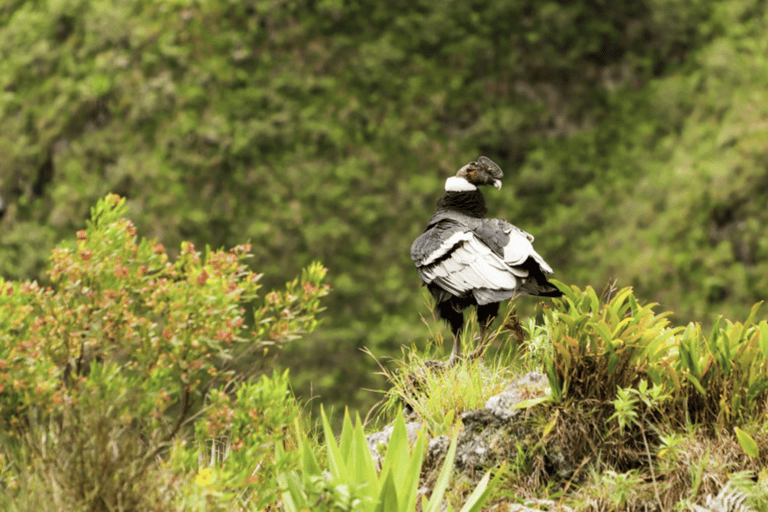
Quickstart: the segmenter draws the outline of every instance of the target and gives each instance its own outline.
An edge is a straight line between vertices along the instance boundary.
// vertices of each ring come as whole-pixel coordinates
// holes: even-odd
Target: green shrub
[[[285,375],[272,381],[248,382],[259,366],[249,363],[271,345],[281,345],[315,328],[320,298],[328,293],[322,282],[326,270],[315,263],[282,292],[269,292],[260,304],[255,304],[260,276],[243,265],[250,246],[242,245],[227,251],[197,252],[191,243],[183,243],[177,262],[170,262],[162,244],[137,238],[132,222],[124,218],[125,200],[110,194],[93,208],[86,229],[77,232],[77,244],[63,244],[51,252],[50,286],[43,288],[34,282],[13,283],[0,280],[0,418],[4,439],[4,455],[39,475],[39,480],[48,483],[52,506],[83,507],[87,510],[138,510],[147,505],[143,486],[173,442],[187,440],[195,430],[201,447],[226,439],[228,471],[233,478],[242,476],[249,464],[265,460],[260,445],[296,414],[289,408],[279,414],[259,411],[266,403],[285,405],[288,393]],[[250,322],[246,320],[249,307],[255,311]]]
[[[554,307],[545,310],[546,321],[553,344],[553,354],[545,359],[545,365],[555,401],[587,399],[603,401],[614,400],[618,388],[636,387],[645,377],[649,369],[669,352],[679,329],[670,329],[666,318],[670,313],[654,314],[652,305],[640,306],[634,297],[631,288],[625,288],[616,292],[609,302],[603,304],[591,286],[582,291],[575,286],[569,288],[561,285],[564,296]]]
[[[672,399],[668,413],[706,424],[729,428],[757,418],[762,404],[768,397],[768,325],[767,321],[754,322],[760,303],[756,304],[744,323],[718,319],[707,337],[702,334],[700,325],[692,323],[685,327],[671,327],[666,319],[671,313],[654,314],[652,304],[640,306],[633,295],[631,288],[619,289],[608,302],[602,303],[592,288],[588,287],[583,291],[574,286],[568,288],[561,286],[565,296],[556,307],[545,311],[553,346],[553,354],[545,362],[555,401],[592,399],[600,402],[613,401],[621,389],[638,389],[651,383],[662,388]]]
[[[279,501],[278,475],[296,467],[299,461],[297,452],[300,441],[295,434],[300,421],[298,407],[290,390],[287,372],[270,377],[262,376],[258,381],[241,383],[234,394],[216,390],[209,395],[203,416],[195,423],[195,440],[179,439],[174,443],[168,457],[161,466],[173,474],[187,475],[176,501],[179,508],[185,510],[203,505],[202,510],[260,510]],[[285,446],[288,451],[275,458],[275,446]]]
[[[637,503],[653,499],[664,511],[684,499],[694,501],[706,493],[717,494],[718,486],[702,484],[703,474],[720,481],[736,471],[748,471],[754,476],[767,459],[764,408],[768,400],[768,322],[755,320],[760,303],[755,305],[744,323],[718,319],[708,336],[703,334],[699,324],[671,328],[667,319],[669,312],[656,314],[651,305],[639,305],[630,287],[614,291],[607,300],[600,299],[592,288],[566,287],[558,284],[565,295],[550,309],[545,310],[545,325],[554,348],[544,362],[552,392],[548,405],[538,410],[546,430],[551,435],[546,448],[582,471],[595,482],[583,484],[585,489],[618,491],[641,468],[649,485],[635,488]],[[763,491],[756,486],[753,499],[762,499]]]

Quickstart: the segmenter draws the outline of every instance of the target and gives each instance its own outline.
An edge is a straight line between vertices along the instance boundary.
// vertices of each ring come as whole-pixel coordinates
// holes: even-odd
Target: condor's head
[[[498,189],[501,189],[501,180],[503,173],[499,166],[485,156],[482,156],[476,161],[471,162],[460,168],[456,175],[447,179],[446,183],[445,190],[454,192],[469,191],[476,190],[478,186],[485,185],[491,185]]]

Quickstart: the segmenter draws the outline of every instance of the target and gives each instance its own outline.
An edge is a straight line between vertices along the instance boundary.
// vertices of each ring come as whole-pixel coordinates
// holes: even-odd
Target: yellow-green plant
[[[673,365],[681,377],[688,384],[682,388],[689,402],[689,412],[695,421],[716,422],[722,426],[733,426],[735,422],[748,420],[768,397],[768,325],[767,321],[754,322],[760,302],[753,307],[744,324],[718,318],[708,337],[703,337],[699,324],[689,324],[679,341],[678,354],[673,360]]]
[[[553,344],[553,355],[545,359],[545,365],[552,391],[553,400],[560,402],[567,397],[576,399],[589,398],[605,401],[613,400],[617,389],[637,386],[646,376],[650,363],[659,360],[668,353],[677,330],[669,328],[666,318],[670,313],[654,314],[651,304],[641,307],[633,296],[631,288],[620,289],[607,303],[602,303],[593,289],[588,286],[583,292],[575,286],[567,287],[557,283],[564,296],[554,307],[544,310]]]
[[[752,417],[768,397],[768,322],[754,322],[760,302],[755,305],[744,323],[718,318],[708,337],[702,334],[700,325],[692,323],[685,327],[669,327],[666,318],[671,312],[655,314],[652,309],[654,304],[641,306],[633,296],[631,288],[620,289],[607,303],[602,303],[592,288],[588,287],[583,291],[574,286],[568,288],[560,286],[565,295],[558,306],[545,312],[553,346],[553,356],[544,360],[555,400],[590,398],[602,401],[614,401],[618,389],[637,388],[644,382],[650,381],[673,399],[664,403],[681,418],[689,417],[696,422],[731,427]]]
[[[315,510],[349,510],[370,512],[397,511],[409,512],[416,509],[422,464],[426,450],[425,428],[421,430],[412,449],[409,443],[405,424],[402,414],[398,414],[379,470],[371,454],[359,417],[353,427],[347,410],[345,414],[340,441],[336,441],[327,418],[323,410],[322,416],[325,438],[325,451],[328,461],[328,472],[325,476],[316,458],[308,444],[302,446],[302,465],[300,470],[281,474],[278,479],[282,492],[282,506],[288,512],[294,512],[311,508]],[[452,474],[457,439],[454,435],[429,499],[422,497],[421,510],[428,512],[439,511]],[[474,512],[480,510],[498,481],[498,476],[491,481],[489,471],[481,480],[462,508],[460,512]],[[284,453],[278,445],[276,458],[280,459]]]
[[[517,321],[514,310],[508,308],[498,322],[498,327],[487,336],[484,347],[475,348],[483,350],[498,344],[501,348],[493,353],[487,350],[484,358],[469,358],[461,364],[447,366],[429,359],[430,348],[423,352],[413,347],[403,351],[404,357],[396,361],[396,369],[393,371],[380,364],[382,371],[392,386],[387,392],[382,411],[393,413],[405,404],[412,409],[420,421],[425,421],[433,435],[450,434],[460,422],[459,418],[463,412],[481,408],[490,397],[501,392],[522,363],[524,356],[520,355],[524,330],[519,325],[520,335],[508,328]],[[470,316],[461,335],[463,347],[472,346],[480,339],[480,331],[475,316]]]

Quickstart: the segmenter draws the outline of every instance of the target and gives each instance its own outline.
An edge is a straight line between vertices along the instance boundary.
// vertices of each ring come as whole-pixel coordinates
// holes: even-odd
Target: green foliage
[[[765,222],[765,176],[765,153],[757,150],[765,139],[765,104],[766,76],[755,64],[764,60],[766,40],[765,1],[727,1],[709,2],[713,14],[699,27],[708,42],[691,54],[676,72],[650,81],[645,88],[621,91],[609,101],[610,114],[592,130],[585,130],[566,138],[547,141],[530,153],[520,172],[523,212],[545,203],[551,207],[538,209],[541,223],[536,232],[537,240],[548,240],[548,253],[558,255],[548,260],[563,281],[599,287],[612,280],[634,287],[636,294],[675,312],[674,321],[684,324],[695,319],[710,328],[716,316],[739,317],[765,295],[765,247],[758,227]]]
[[[703,336],[699,324],[690,324],[685,328],[670,328],[666,319],[670,313],[654,314],[652,305],[640,306],[629,288],[618,290],[608,302],[602,303],[589,286],[583,291],[573,287],[561,287],[565,294],[560,306],[546,311],[554,348],[552,357],[544,361],[556,402],[590,399],[600,402],[613,401],[627,407],[625,413],[619,412],[617,418],[622,426],[626,415],[631,416],[631,404],[641,398],[650,408],[649,396],[655,403],[659,397],[669,395],[673,400],[665,405],[674,409],[670,412],[709,425],[731,426],[757,417],[757,412],[768,396],[768,322],[753,323],[760,303],[756,304],[745,323],[718,320],[708,337]]]
[[[163,467],[172,472],[196,476],[185,481],[177,500],[180,510],[204,503],[204,510],[260,510],[278,500],[278,475],[296,466],[299,459],[293,454],[284,454],[275,458],[274,446],[297,447],[301,442],[292,432],[290,426],[299,424],[299,410],[290,390],[287,372],[272,377],[262,376],[259,380],[242,383],[233,394],[215,390],[209,395],[204,413],[195,423],[195,436],[191,441],[181,440],[175,442]]]
[[[734,427],[734,431],[739,442],[741,446],[745,453],[751,457],[755,458],[759,457],[759,448],[757,444],[753,438],[748,433],[737,427]]]
[[[562,401],[565,397],[580,399],[612,400],[619,388],[635,387],[641,382],[651,363],[657,361],[669,351],[676,330],[668,328],[667,314],[655,315],[652,310],[653,305],[640,306],[634,297],[630,288],[620,290],[604,305],[590,286],[582,291],[575,286],[569,287],[559,285],[565,296],[552,308],[545,310],[554,350],[552,356],[544,361],[555,401]]]
[[[760,472],[765,463],[766,444],[764,407],[768,399],[765,371],[768,355],[762,352],[768,330],[765,320],[757,320],[759,304],[755,304],[744,323],[719,319],[707,335],[698,324],[672,328],[667,320],[669,313],[656,314],[653,304],[642,305],[629,288],[610,290],[603,299],[590,288],[567,287],[558,283],[565,295],[544,312],[544,322],[529,332],[552,340],[552,353],[544,359],[552,394],[528,410],[534,417],[545,454],[539,454],[533,449],[509,455],[513,461],[525,460],[511,477],[510,487],[528,489],[540,496],[551,488],[562,489],[566,500],[588,510],[615,509],[630,510],[651,506],[663,510],[703,503],[715,510],[710,500],[729,499],[726,488],[747,474],[737,499],[752,506],[764,502],[765,475]],[[541,477],[536,468],[547,468],[547,462],[560,464],[558,472]],[[535,464],[536,456],[545,460]]]
[[[763,320],[755,325],[754,321],[760,302],[752,308],[752,312],[744,323],[725,321],[726,326],[721,326],[722,319],[718,319],[708,338],[702,337],[700,326],[690,324],[679,340],[679,354],[672,363],[679,375],[690,383],[684,389],[695,410],[691,411],[696,419],[713,421],[716,417],[718,423],[733,425],[735,421],[744,421],[751,417],[768,396],[768,324]]]
[[[327,418],[323,410],[322,416],[325,439],[325,451],[328,459],[329,475],[324,475],[318,462],[308,444],[302,444],[302,465],[298,471],[280,474],[278,480],[283,491],[282,500],[283,506],[287,512],[293,512],[310,508],[314,510],[395,511],[411,511],[416,510],[422,465],[426,451],[426,439],[422,428],[414,445],[410,446],[405,424],[402,414],[397,414],[384,458],[378,463],[374,462],[358,416],[354,428],[346,410],[339,444],[337,443]],[[428,501],[422,496],[421,510],[435,512],[440,509],[452,473],[456,447],[456,436],[454,436]],[[490,482],[490,471],[481,480],[462,508],[461,512],[480,511],[497,483],[498,477]],[[276,458],[280,459],[284,454],[281,447],[277,446]]]
[[[282,426],[294,417],[286,376],[252,383],[247,381],[259,367],[240,364],[271,344],[281,344],[315,328],[319,299],[328,293],[322,282],[326,269],[316,264],[304,270],[301,287],[291,281],[285,293],[270,292],[264,306],[256,306],[251,331],[245,313],[256,299],[260,276],[243,265],[250,247],[244,244],[229,251],[196,252],[192,243],[183,243],[176,262],[171,262],[160,243],[137,238],[134,224],[125,218],[126,200],[110,194],[93,208],[86,229],[77,232],[77,243],[59,245],[51,254],[50,286],[42,288],[35,282],[0,282],[0,421],[3,425],[5,454],[24,467],[29,456],[40,479],[50,484],[54,504],[125,510],[151,507],[143,490],[156,470],[157,458],[164,455],[175,440],[185,441],[195,428],[200,446],[224,448],[230,478],[242,481],[254,471],[250,464],[264,464],[268,457],[261,444],[282,438]],[[177,455],[189,467],[189,456]]]
[[[597,286],[614,277],[650,296],[665,282],[659,302],[685,315],[748,305],[764,286],[759,202],[748,195],[761,186],[761,65],[762,2],[655,0],[620,3],[493,0],[485,3],[278,0],[248,4],[231,0],[188,2],[157,0],[5,1],[0,8],[0,194],[8,209],[1,222],[0,275],[16,280],[45,278],[45,255],[87,217],[89,207],[110,191],[122,195],[141,234],[165,244],[174,258],[182,240],[221,248],[252,240],[254,264],[270,287],[292,279],[299,269],[318,259],[329,264],[336,292],[327,302],[333,322],[305,340],[310,350],[288,349],[284,361],[302,394],[317,389],[325,400],[360,404],[372,400],[358,389],[373,387],[373,364],[356,349],[367,346],[379,354],[397,354],[397,345],[421,342],[426,332],[413,313],[421,304],[408,247],[424,226],[447,175],[484,152],[500,163],[509,176],[504,193],[489,198],[493,215],[504,216],[537,235],[539,247],[564,281]],[[735,247],[749,247],[754,269],[729,256],[731,237]],[[713,207],[718,207],[717,251],[711,250],[707,231]],[[697,162],[702,184],[683,173],[670,184],[671,167],[685,172],[687,162]],[[710,202],[710,178],[724,182]],[[680,231],[693,223],[693,237],[680,236]],[[702,307],[694,298],[706,296],[712,303]]]

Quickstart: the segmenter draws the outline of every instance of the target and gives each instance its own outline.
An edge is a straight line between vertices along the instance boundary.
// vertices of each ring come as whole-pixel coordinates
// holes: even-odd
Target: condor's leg
[[[454,339],[451,355],[447,363],[450,366],[455,364],[461,355],[461,342],[460,337],[463,327],[464,321],[462,311],[456,309],[451,302],[447,301],[437,304],[435,309],[438,316],[447,322],[451,329]]]
[[[498,314],[499,307],[499,303],[489,303],[489,304],[477,306],[477,318],[481,333],[479,346],[471,356],[473,358],[478,357],[482,357],[485,348],[484,345],[486,338],[487,331],[491,324],[495,319]]]

